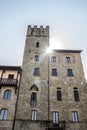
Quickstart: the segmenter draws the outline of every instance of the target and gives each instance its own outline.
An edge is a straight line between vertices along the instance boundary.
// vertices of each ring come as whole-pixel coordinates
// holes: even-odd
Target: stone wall
[[[35,26],[33,27],[29,26],[28,28],[25,47],[23,61],[22,70],[22,76],[20,88],[19,93],[18,103],[16,116],[15,125],[15,130],[45,130],[46,128],[46,122],[48,121],[52,121],[53,119],[53,112],[55,111],[59,112],[59,122],[65,122],[66,130],[86,130],[87,128],[86,121],[87,123],[87,113],[86,115],[87,109],[87,86],[84,75],[82,63],[80,53],[82,52],[78,50],[53,50],[52,54],[48,54],[47,55],[46,50],[49,45],[49,28],[47,27],[43,29],[43,27],[38,28]],[[37,95],[37,104],[35,107],[31,107],[30,103],[31,97],[32,92],[35,92]],[[77,111],[78,113],[78,122],[73,122],[71,112],[73,111]],[[74,93],[73,95],[74,88],[77,88],[79,93],[79,100],[77,103],[74,99]],[[60,88],[62,93],[62,101],[57,101],[57,88]],[[31,116],[31,111],[36,109],[37,113],[37,117],[35,121],[32,121]],[[34,68],[39,68],[40,70],[40,75],[36,76],[34,74]],[[73,73],[73,76],[67,76],[67,69],[72,69]],[[57,76],[52,76],[52,69],[57,69]],[[34,59],[35,55],[39,55],[39,62],[36,62]],[[56,61],[54,64],[51,60],[52,56],[56,56]],[[67,63],[66,61],[66,57],[70,57],[71,61],[71,63]],[[38,91],[37,91],[33,89],[31,91],[31,87],[35,85],[38,89]],[[39,48],[35,47],[37,42],[39,42]]]

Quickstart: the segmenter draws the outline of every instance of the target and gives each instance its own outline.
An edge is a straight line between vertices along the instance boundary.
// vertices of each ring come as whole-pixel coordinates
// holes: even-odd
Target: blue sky
[[[50,37],[51,39],[50,44],[55,43],[57,49],[72,49],[76,50],[78,49],[83,50],[82,54],[81,54],[84,67],[84,69],[86,77],[87,77],[87,43],[86,45],[87,39],[87,35],[86,37],[87,31],[87,0],[13,0],[15,1],[9,0],[0,0],[0,65],[21,65],[22,63],[23,54],[25,42],[27,26],[30,25],[38,25],[38,27],[41,25],[45,26],[48,25],[50,26]]]

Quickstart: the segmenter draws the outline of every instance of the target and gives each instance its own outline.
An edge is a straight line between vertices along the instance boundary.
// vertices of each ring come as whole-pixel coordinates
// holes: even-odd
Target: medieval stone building
[[[14,86],[16,87],[10,87],[14,90],[12,95],[12,99],[8,100],[5,100],[3,96],[5,92],[3,83],[2,85],[1,83],[1,91],[0,95],[1,99],[0,108],[1,108],[0,115],[0,130],[55,130],[87,130],[87,86],[86,81],[84,75],[82,63],[80,53],[81,55],[81,50],[52,50],[52,52],[51,53],[47,53],[47,48],[49,48],[49,26],[45,26],[47,27],[45,28],[42,26],[39,27],[35,26],[34,27],[28,26],[26,41],[23,60],[22,71],[21,82],[19,82],[19,85]],[[18,69],[18,74],[21,74],[21,69]],[[9,86],[5,86],[7,90]],[[5,108],[4,112],[1,111]],[[1,78],[2,80],[2,75]]]
[[[15,114],[17,99],[17,95],[20,84],[21,71],[21,67],[17,66],[0,66],[0,130],[12,130],[14,118],[15,118]]]

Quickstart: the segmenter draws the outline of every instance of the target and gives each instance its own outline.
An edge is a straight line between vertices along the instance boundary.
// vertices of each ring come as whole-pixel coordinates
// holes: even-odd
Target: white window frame
[[[74,122],[78,122],[78,112],[76,111],[72,111],[72,121]]]
[[[59,122],[59,112],[55,111],[54,113],[53,111],[53,122],[54,124],[58,124]]]
[[[36,110],[32,110],[32,111],[31,115],[32,113],[31,117],[32,115],[32,120],[36,120],[37,115],[37,111]]]
[[[0,120],[6,120],[8,115],[8,110],[6,109],[2,109],[0,112]]]

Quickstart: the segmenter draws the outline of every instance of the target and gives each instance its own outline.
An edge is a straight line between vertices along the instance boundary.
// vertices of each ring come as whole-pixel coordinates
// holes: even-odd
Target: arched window
[[[36,91],[40,91],[39,90],[36,84],[33,84],[30,88],[30,90],[34,91],[32,90]]]
[[[77,89],[78,88],[74,88],[74,99],[75,101],[79,101],[79,93]]]
[[[3,99],[10,99],[11,97],[11,90],[7,90],[4,92],[4,96]]]
[[[57,88],[57,101],[62,101],[62,95],[61,88]]]
[[[37,103],[37,94],[34,92],[33,91],[31,95],[31,99],[30,103],[31,107],[35,107]]]
[[[8,110],[4,108],[4,110],[3,108],[0,112],[0,120],[4,120],[7,119],[8,111]]]

